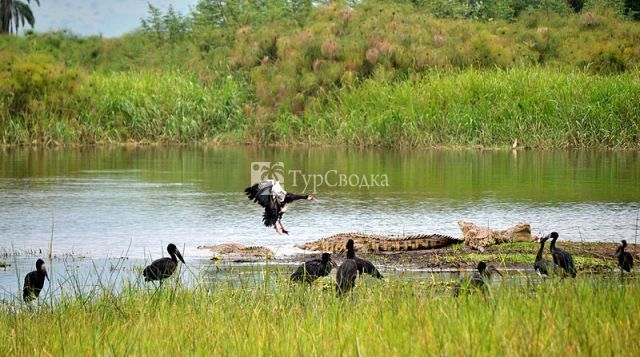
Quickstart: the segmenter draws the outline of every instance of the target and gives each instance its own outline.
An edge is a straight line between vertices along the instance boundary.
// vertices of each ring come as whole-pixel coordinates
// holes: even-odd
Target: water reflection
[[[41,150],[31,149],[5,149],[0,152],[0,246],[24,249],[46,249],[51,241],[55,254],[74,253],[96,258],[123,256],[147,260],[173,241],[188,256],[209,256],[207,251],[197,250],[197,246],[231,242],[269,246],[278,256],[296,251],[293,245],[340,232],[355,231],[395,234],[438,233],[460,236],[456,221],[463,219],[497,227],[505,227],[521,221],[531,222],[535,233],[557,229],[565,240],[616,240],[633,237],[640,193],[640,160],[637,152],[575,151],[522,151],[515,154],[503,151],[371,150],[332,148],[185,147],[175,148],[148,147],[143,148],[120,147]],[[281,236],[261,225],[261,209],[245,198],[241,191],[250,183],[252,161],[284,162],[285,169],[320,175],[330,170],[351,175],[387,175],[389,186],[368,188],[319,185],[317,189],[318,204],[300,202],[284,217],[291,236]],[[300,181],[294,188],[289,174],[285,179],[285,187],[294,192],[304,190]]]

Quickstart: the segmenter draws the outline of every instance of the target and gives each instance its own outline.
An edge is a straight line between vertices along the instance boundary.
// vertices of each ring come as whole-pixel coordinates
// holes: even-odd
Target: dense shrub
[[[314,10],[305,25],[289,27],[287,31],[278,24],[262,27],[242,27],[236,30],[229,57],[231,65],[251,72],[251,78],[263,111],[280,113],[289,111],[300,112],[314,96],[371,77],[387,80],[402,79],[411,73],[437,68],[443,69],[462,68],[509,68],[526,65],[542,65],[584,69],[597,73],[609,74],[618,73],[637,67],[640,60],[636,54],[640,36],[640,25],[620,19],[614,13],[593,5],[584,13],[570,16],[567,2],[550,0],[534,2],[502,2],[503,8],[521,15],[514,21],[496,20],[510,16],[495,16],[493,21],[452,20],[448,18],[468,18],[469,2],[429,1],[416,3],[366,1],[352,8],[335,3]],[[477,3],[476,14],[483,14],[498,11],[500,2]],[[488,15],[470,17],[486,19]],[[443,13],[447,5],[451,8]]]
[[[8,51],[0,53],[0,101],[3,111],[8,115],[17,117],[27,115],[31,112],[44,109],[50,110],[53,114],[65,110],[67,101],[74,96],[82,82],[82,77],[77,70],[67,68],[62,64],[54,62],[51,56],[39,53],[24,55]]]

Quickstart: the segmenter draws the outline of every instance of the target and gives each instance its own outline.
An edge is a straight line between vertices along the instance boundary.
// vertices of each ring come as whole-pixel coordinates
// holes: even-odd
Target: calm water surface
[[[496,227],[505,227],[521,221],[531,222],[534,233],[558,230],[562,239],[610,241],[633,238],[640,194],[640,156],[634,152],[554,152],[400,151],[329,149],[264,149],[237,147],[223,148],[137,148],[38,150],[0,150],[0,248],[46,249],[53,233],[54,254],[74,253],[96,258],[117,257],[148,258],[160,256],[168,241],[184,248],[186,257],[205,256],[209,253],[195,248],[200,245],[231,242],[269,246],[279,255],[294,251],[293,245],[340,232],[357,231],[397,234],[422,233],[440,233],[459,236],[457,221],[462,219]],[[285,189],[300,193],[305,189],[300,174],[287,174],[290,170],[321,175],[333,170],[328,177],[331,185],[339,184],[339,174],[359,176],[386,175],[388,187],[349,187],[318,185],[315,189],[319,202],[297,202],[282,220],[291,235],[283,237],[261,224],[261,208],[246,199],[242,191],[250,184],[251,162],[283,162]],[[310,184],[306,192],[314,191]]]
[[[160,257],[169,241],[179,246],[187,259],[208,257],[208,251],[198,250],[196,246],[233,242],[270,247],[278,256],[297,251],[293,245],[341,232],[357,231],[392,234],[437,233],[459,236],[457,221],[463,219],[494,227],[506,227],[521,221],[530,222],[535,234],[558,230],[563,240],[614,241],[633,238],[640,199],[640,156],[635,152],[552,151],[450,151],[428,150],[397,151],[312,148],[288,149],[241,147],[191,148],[150,148],[94,148],[47,150],[25,149],[6,149],[0,152],[0,249],[46,250],[52,237],[53,253],[59,256],[71,253],[99,260],[127,257],[142,262]],[[297,202],[282,220],[291,235],[283,237],[261,224],[261,208],[246,199],[243,189],[251,183],[252,162],[282,162],[284,178],[285,188],[292,192],[316,192],[319,202]],[[357,179],[357,187],[340,186],[340,175]],[[363,176],[370,185],[372,174],[382,186],[365,187]],[[316,177],[317,186],[305,185],[302,177]]]

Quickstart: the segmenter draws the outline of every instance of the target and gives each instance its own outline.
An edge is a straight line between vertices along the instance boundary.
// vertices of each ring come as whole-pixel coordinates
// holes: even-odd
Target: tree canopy
[[[18,33],[19,28],[25,26],[25,24],[29,24],[33,28],[35,22],[35,18],[29,5],[31,4],[31,0],[21,1],[23,0],[0,0],[0,15],[2,18],[2,26],[0,30],[1,33]],[[40,3],[39,0],[33,0],[39,7]]]

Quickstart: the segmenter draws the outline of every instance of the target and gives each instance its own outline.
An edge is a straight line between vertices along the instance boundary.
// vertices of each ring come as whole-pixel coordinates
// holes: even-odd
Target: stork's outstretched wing
[[[264,224],[268,227],[275,225],[280,216],[281,204],[286,196],[286,192],[278,182],[273,180],[266,180],[245,189],[245,192],[249,199],[261,205],[265,210],[263,217]]]
[[[259,183],[245,189],[245,193],[246,193],[249,199],[259,204],[265,208],[271,207],[272,203],[272,193],[273,181],[269,180]]]

